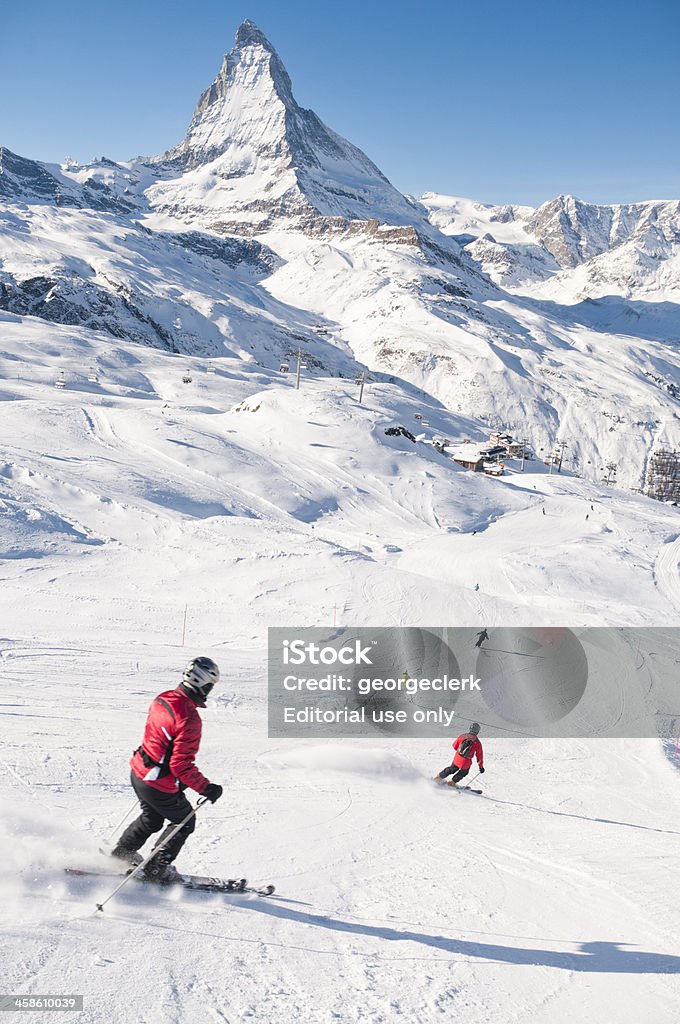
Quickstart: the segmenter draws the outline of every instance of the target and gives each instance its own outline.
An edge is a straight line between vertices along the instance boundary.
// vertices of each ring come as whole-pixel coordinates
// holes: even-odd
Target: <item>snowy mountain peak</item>
[[[430,220],[439,230],[458,241],[475,264],[504,288],[517,289],[547,299],[575,302],[614,294],[632,299],[668,300],[676,303],[680,288],[680,200],[650,200],[631,204],[601,205],[589,203],[566,193],[542,204],[538,209],[516,206],[497,207],[455,197],[425,192],[420,201],[428,209]],[[668,313],[672,319],[676,314],[669,308]]]
[[[678,242],[678,220],[680,213],[680,204],[676,201],[650,201],[632,204],[602,206],[588,203],[569,195],[562,195],[540,206],[528,221],[527,228],[555,258],[562,268],[571,269],[629,243],[645,251],[651,246],[653,255],[658,255],[659,246],[666,256],[670,254],[670,247]]]
[[[290,78],[276,51],[265,35],[253,22],[246,20],[237,30],[234,47],[224,58],[216,78],[201,96],[195,110],[189,135],[194,124],[206,110],[216,102],[225,98],[229,88],[234,82],[238,68],[248,67],[251,75],[262,75],[270,77],[273,87],[282,102],[290,104],[294,103]]]
[[[166,174],[147,192],[152,205],[159,211],[214,230],[251,234],[268,228],[276,219],[293,219],[310,227],[319,216],[404,225],[423,219],[416,207],[397,191],[364,153],[328,128],[313,111],[301,108],[294,99],[290,77],[271,43],[257,26],[248,20],[238,28],[234,48],[225,56],[216,78],[200,97],[184,142],[151,163],[166,165]]]
[[[234,47],[224,58],[218,74],[199,99],[185,139],[180,145],[166,154],[164,159],[178,159],[188,168],[211,162],[234,146],[256,144],[259,150],[275,147],[285,133],[285,109],[294,104],[289,76],[272,45],[256,25],[246,20],[237,30]],[[243,167],[243,152],[241,158],[231,162]]]
[[[237,30],[235,38],[235,48],[242,48],[248,46],[260,46],[268,50],[272,53],[275,53],[274,48],[267,38],[255,23],[246,18]]]

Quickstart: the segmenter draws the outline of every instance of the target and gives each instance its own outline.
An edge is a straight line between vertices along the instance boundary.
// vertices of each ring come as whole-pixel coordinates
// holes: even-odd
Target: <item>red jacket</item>
[[[471,768],[473,757],[476,757],[480,769],[483,769],[483,750],[481,742],[473,733],[464,733],[456,738],[453,742],[452,746],[456,752],[453,761],[453,765],[459,768],[467,769]],[[468,738],[474,739],[467,756],[464,756],[458,753],[459,745]]]
[[[149,708],[142,746],[135,751],[130,763],[133,773],[147,784],[162,792],[173,793],[177,791],[180,782],[199,793],[203,793],[210,783],[194,764],[200,744],[202,729],[202,722],[194,702],[181,691],[176,689],[162,693],[156,697]]]

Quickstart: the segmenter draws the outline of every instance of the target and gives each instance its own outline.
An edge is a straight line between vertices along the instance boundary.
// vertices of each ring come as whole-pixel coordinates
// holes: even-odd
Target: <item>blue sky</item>
[[[680,7],[671,0],[643,2],[518,0],[392,2],[347,0],[341,3],[258,0],[135,0],[61,0],[23,0],[2,5],[0,24],[0,144],[24,155],[49,161],[106,155],[116,159],[161,152],[182,138],[197,98],[214,76],[240,22],[250,17],[273,42],[288,69],[298,103],[313,108],[326,123],[365,151],[399,189],[416,194],[431,190],[493,202],[539,203],[565,191],[594,202],[623,202],[652,198],[680,198]]]

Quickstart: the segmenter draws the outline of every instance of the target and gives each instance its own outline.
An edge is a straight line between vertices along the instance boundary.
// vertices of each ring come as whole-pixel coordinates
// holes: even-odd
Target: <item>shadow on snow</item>
[[[620,943],[601,941],[580,943],[576,951],[566,952],[547,949],[534,949],[452,938],[441,935],[431,935],[420,932],[390,928],[340,920],[320,914],[314,914],[263,901],[248,903],[248,908],[267,915],[333,931],[380,939],[387,941],[414,942],[451,954],[527,966],[539,966],[586,973],[657,974],[680,974],[680,956],[624,949]]]

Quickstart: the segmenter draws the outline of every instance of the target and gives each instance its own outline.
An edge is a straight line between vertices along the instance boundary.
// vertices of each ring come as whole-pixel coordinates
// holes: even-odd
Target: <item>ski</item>
[[[461,786],[461,785],[454,787],[446,785],[437,788],[441,788],[444,790],[448,790],[455,789],[455,791],[460,792],[464,791],[478,795],[483,795],[483,791],[480,789],[473,788],[469,786]]]
[[[275,891],[275,886],[270,884],[261,887],[249,886],[246,879],[224,879],[215,877],[184,874],[179,874],[176,881],[167,886],[159,886],[157,882],[146,878],[142,875],[137,875],[134,880],[150,886],[156,885],[160,888],[173,888],[176,884],[190,890],[208,892],[231,894],[252,894],[262,896],[271,896]],[[120,878],[131,872],[126,871],[83,869],[71,867],[66,867],[64,872],[72,876],[89,877],[105,877]]]
[[[271,884],[260,887],[248,886],[246,879],[235,880],[193,875],[181,875],[181,883],[186,889],[202,891],[225,893],[249,893],[264,896],[271,896],[275,891],[275,886]]]

